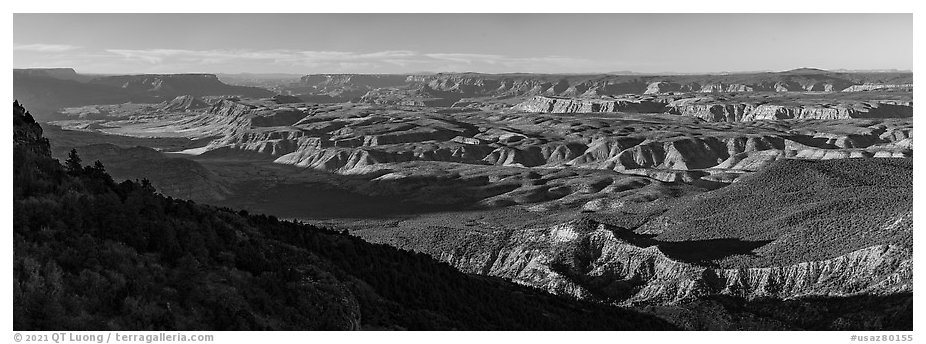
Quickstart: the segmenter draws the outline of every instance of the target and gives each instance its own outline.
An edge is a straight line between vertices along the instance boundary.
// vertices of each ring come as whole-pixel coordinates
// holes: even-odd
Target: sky
[[[13,14],[13,60],[14,68],[71,67],[82,73],[130,74],[153,73],[413,73],[417,72],[552,73],[601,73],[623,71],[646,73],[690,73],[760,71],[779,71],[805,67],[828,69],[890,69],[913,70],[913,14]]]

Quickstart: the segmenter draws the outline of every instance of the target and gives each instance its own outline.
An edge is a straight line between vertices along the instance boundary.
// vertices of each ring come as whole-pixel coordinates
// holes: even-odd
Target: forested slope
[[[325,229],[162,196],[146,180],[115,182],[98,162],[85,167],[76,151],[63,165],[50,157],[48,140],[43,137],[41,128],[19,103],[14,103],[13,230],[14,252],[14,330],[232,330],[391,329],[496,329],[500,330],[555,329],[648,330],[673,328],[666,321],[634,311],[562,298],[497,279],[467,275],[424,255],[366,242],[358,238]]]

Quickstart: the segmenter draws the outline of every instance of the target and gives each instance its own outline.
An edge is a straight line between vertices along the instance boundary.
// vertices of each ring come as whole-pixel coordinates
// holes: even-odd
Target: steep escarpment
[[[897,84],[871,83],[863,83],[865,84],[853,85],[842,90],[842,92],[859,92],[866,91],[889,90],[897,90],[912,91],[913,87],[913,83]]]
[[[32,68],[28,69],[14,69],[13,71],[14,75],[37,77],[44,77],[64,80],[87,81],[94,78],[91,76],[78,74],[73,68]]]
[[[90,84],[76,80],[66,79],[58,79],[30,73],[14,72],[13,77],[13,96],[25,104],[29,105],[35,116],[42,120],[59,119],[54,115],[61,107],[79,106],[95,104],[117,104],[131,101],[138,102],[154,102],[153,98],[142,95],[131,95],[107,85]]]
[[[180,95],[202,96],[213,95],[235,95],[251,97],[265,97],[273,95],[270,91],[254,87],[236,86],[224,84],[214,74],[144,74],[142,75],[126,75],[102,77],[89,81],[93,84],[109,86],[120,89],[126,92],[136,94],[147,94],[155,96],[163,96],[174,97]]]
[[[432,237],[420,249],[467,272],[504,276],[524,284],[540,286],[552,292],[590,299],[636,305],[687,329],[711,330],[758,329],[909,329],[912,325],[912,248],[904,244],[878,244],[823,259],[782,265],[730,267],[704,265],[691,254],[714,255],[744,253],[761,246],[764,242],[725,240],[679,243],[656,240],[632,233],[622,228],[593,222],[579,221],[551,227],[540,227],[493,234],[450,232]],[[882,226],[892,231],[908,231],[912,227],[910,212],[901,212]],[[405,248],[415,241],[398,240],[390,243]],[[364,234],[373,240],[378,240],[376,235]]]
[[[764,104],[758,103],[717,101],[710,98],[688,98],[669,102],[666,106],[668,113],[695,117],[714,122],[724,122],[766,120],[799,119],[839,119],[862,118],[898,118],[911,117],[913,113],[912,103],[899,104],[892,102],[868,102],[826,105],[812,104]]]
[[[633,94],[640,94],[646,86],[642,81],[634,78],[613,78],[597,76],[578,76],[574,77],[546,75],[491,75],[462,73],[464,74],[441,74],[412,79],[424,84],[422,92],[438,95],[443,94],[456,94],[462,97],[511,96],[531,96],[540,95],[570,97],[608,95]]]
[[[617,99],[613,100],[605,99],[582,99],[560,98],[537,96],[516,105],[511,109],[517,111],[547,113],[582,113],[605,112],[631,112],[646,113],[663,112],[665,108],[665,103],[648,99]]]
[[[552,292],[586,298],[617,301],[629,304],[675,304],[713,295],[723,295],[751,299],[773,298],[782,299],[811,296],[885,295],[912,291],[912,249],[896,244],[875,245],[829,258],[778,266],[726,268],[706,266],[690,259],[688,250],[723,250],[723,243],[700,242],[677,243],[654,240],[649,242],[605,225],[590,228],[572,223],[545,229],[530,230],[513,234],[506,245],[498,251],[494,262],[488,262],[488,273],[532,285],[543,286]],[[731,245],[743,245],[743,252],[759,244],[731,241]],[[886,226],[903,219],[907,214],[890,221]],[[702,252],[709,256],[715,252]],[[464,262],[462,257],[456,261]]]
[[[888,100],[835,102],[825,101],[821,104],[807,101],[803,104],[790,102],[748,98],[738,101],[731,99],[695,96],[657,97],[629,97],[622,99],[600,98],[569,98],[537,96],[512,106],[510,111],[521,112],[544,113],[667,113],[698,118],[710,122],[730,122],[764,120],[880,118],[900,118],[911,117],[913,113],[912,101],[900,101]]]

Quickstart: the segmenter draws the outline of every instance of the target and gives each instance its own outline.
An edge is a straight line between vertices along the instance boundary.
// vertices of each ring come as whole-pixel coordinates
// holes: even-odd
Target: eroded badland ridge
[[[147,177],[162,194],[342,228],[367,241],[422,252],[467,273],[498,277],[568,297],[640,309],[689,329],[879,329],[912,327],[912,73],[847,73],[798,68],[788,72],[720,75],[590,75],[478,74],[380,75],[326,74],[259,82],[266,89],[228,85],[211,75],[86,76],[65,70],[14,71],[15,93],[50,110],[45,135],[53,139],[50,154],[63,160],[73,146],[88,161],[101,160],[116,179]],[[54,101],[35,96],[69,94]]]

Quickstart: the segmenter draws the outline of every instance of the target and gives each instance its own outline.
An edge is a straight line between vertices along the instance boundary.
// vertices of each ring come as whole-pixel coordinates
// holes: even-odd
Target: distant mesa
[[[65,107],[106,104],[137,103],[159,103],[180,96],[203,96],[236,95],[246,97],[271,97],[274,93],[258,87],[236,86],[225,84],[212,74],[157,74],[102,76],[80,74],[69,68],[57,68],[53,69],[15,69],[13,74],[14,96],[24,104],[28,104],[35,117],[40,120],[54,119],[56,111]]]
[[[459,73],[375,75],[353,74],[320,74],[306,75],[297,83],[281,86],[283,93],[298,95],[305,100],[315,96],[322,100],[341,102],[349,101],[383,104],[401,104],[402,100],[396,100],[397,93],[406,99],[431,99],[431,104],[454,103],[461,99],[485,97],[499,98],[540,96],[577,98],[614,97],[629,95],[687,93],[710,93],[715,94],[738,93],[852,92],[871,90],[908,90],[912,88],[912,73],[852,73],[834,72],[813,68],[801,68],[782,72],[733,73],[718,75],[703,74],[699,75],[684,74],[664,75],[617,72],[604,74],[501,74]],[[433,99],[446,99],[442,103]]]
[[[82,75],[78,74],[73,68],[35,68],[33,69],[14,69],[14,75],[38,77],[42,77],[65,80],[83,81],[87,81],[93,78],[92,76]]]

